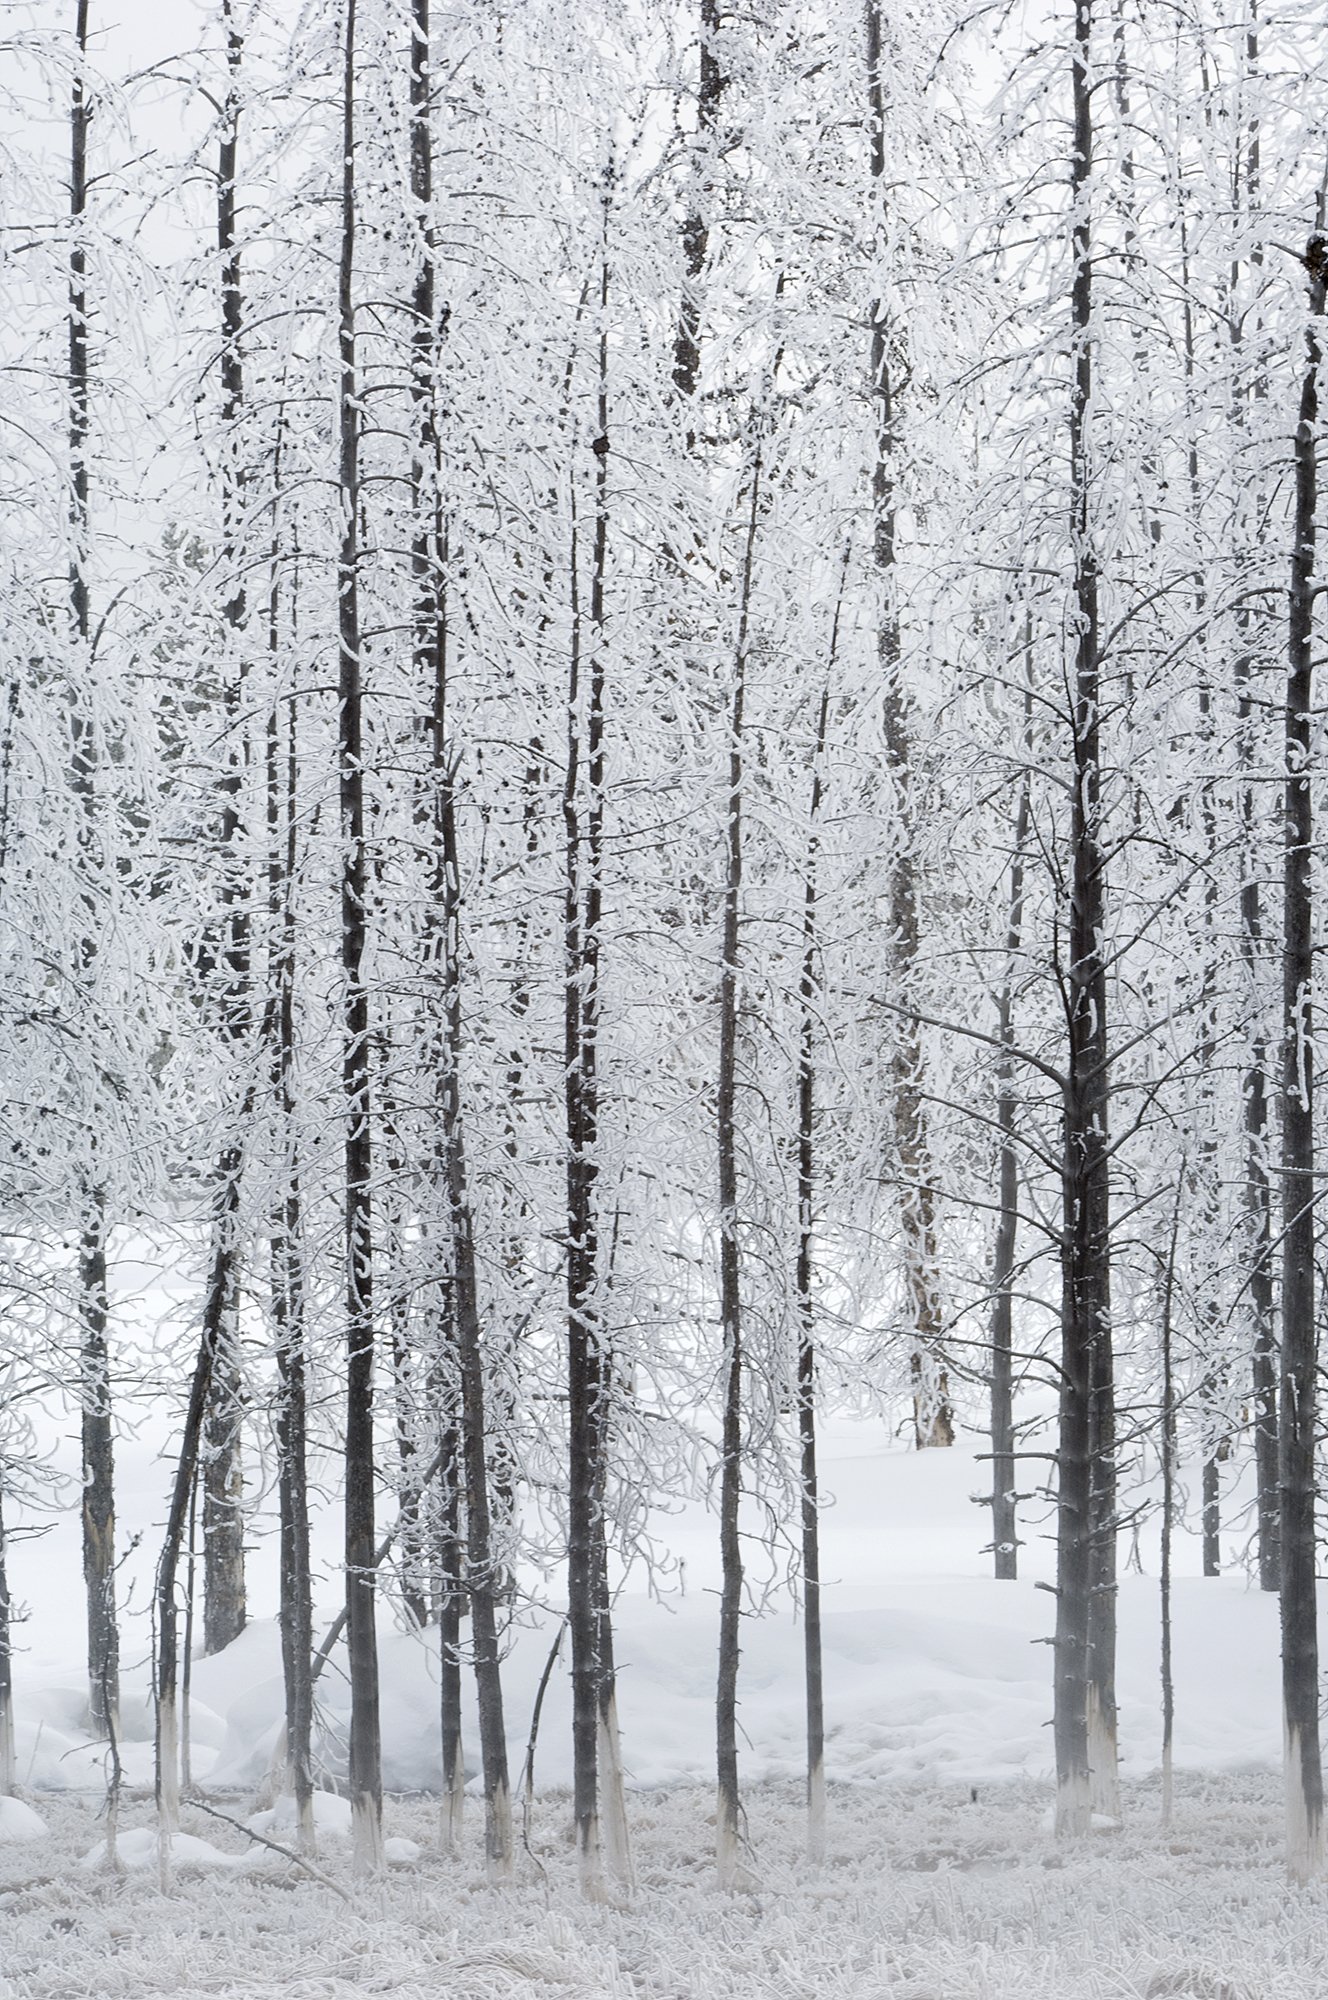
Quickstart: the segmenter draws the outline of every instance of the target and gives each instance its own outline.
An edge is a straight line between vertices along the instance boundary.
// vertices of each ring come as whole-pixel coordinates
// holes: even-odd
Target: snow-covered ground
[[[397,1858],[383,1884],[355,1888],[332,1799],[319,1864],[350,1900],[194,1809],[170,1896],[161,1894],[146,1795],[123,1806],[120,1877],[98,1865],[100,1758],[82,1736],[77,1548],[67,1523],[16,1552],[14,1588],[31,1609],[17,1666],[20,1780],[50,1833],[0,1824],[0,1998],[91,1995],[590,1994],[672,2000],[859,1995],[876,2000],[1063,2000],[1112,1995],[1198,2000],[1321,2000],[1328,1992],[1328,1899],[1287,1890],[1281,1864],[1277,1610],[1235,1563],[1221,1580],[1200,1579],[1193,1543],[1181,1542],[1175,1598],[1178,1800],[1174,1829],[1161,1832],[1155,1774],[1160,1750],[1156,1553],[1147,1536],[1122,1580],[1119,1685],[1127,1800],[1124,1830],[1060,1854],[1045,1831],[1051,1752],[1049,1544],[1031,1509],[1021,1582],[995,1584],[983,1551],[989,1516],[972,1501],[989,1471],[969,1450],[915,1455],[867,1425],[838,1422],[825,1435],[826,1694],[831,1793],[828,1862],[815,1873],[801,1860],[801,1629],[786,1596],[744,1624],[740,1714],[755,1893],[725,1900],[713,1888],[714,1525],[699,1506],[658,1524],[682,1565],[654,1595],[629,1583],[617,1611],[625,1758],[632,1782],[638,1892],[622,1909],[589,1910],[577,1898],[569,1837],[567,1679],[560,1664],[540,1724],[529,1848],[516,1889],[497,1893],[483,1882],[476,1806],[465,1860],[442,1860],[428,1801],[394,1797],[387,1816]],[[232,1820],[272,1805],[267,1778],[281,1710],[276,1627],[259,1616],[234,1648],[194,1667],[193,1772]],[[437,1781],[437,1652],[388,1622],[382,1638],[386,1783],[403,1794]],[[559,1620],[534,1604],[513,1633],[506,1686],[513,1770],[525,1756],[534,1691]],[[123,1450],[122,1528],[154,1552],[164,1471],[148,1438]],[[130,1615],[124,1759],[130,1786],[148,1786],[152,1756],[141,1616]],[[347,1693],[339,1670],[320,1683],[325,1759],[334,1776]],[[271,1551],[259,1546],[253,1576],[254,1610],[271,1612]],[[328,1607],[335,1601],[332,1517],[322,1523]],[[1245,1536],[1233,1511],[1232,1556]]]

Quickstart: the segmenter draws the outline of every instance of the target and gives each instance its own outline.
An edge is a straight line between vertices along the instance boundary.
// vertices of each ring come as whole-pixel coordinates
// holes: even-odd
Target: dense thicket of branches
[[[1117,1540],[1159,1461],[1199,1465],[1207,1569],[1247,1541],[1263,1588],[1283,1590],[1293,1868],[1321,1866],[1314,1600],[1313,656],[1324,27],[1305,13],[1068,0],[1028,30],[789,0],[592,5],[222,0],[193,47],[141,67],[115,54],[96,0],[10,13],[3,134],[0,800],[1,1501],[35,1499],[27,1413],[74,1380],[84,1423],[91,1723],[115,1731],[114,1409],[170,1376],[107,1306],[106,1254],[134,1233],[202,1276],[190,1391],[159,1579],[162,1801],[175,1811],[179,1597],[199,1517],[213,1644],[243,1623],[244,1464],[259,1439],[277,1450],[288,1763],[308,1841],[312,1710],[306,1454],[336,1399],[344,1448],[352,1786],[364,1865],[379,1860],[375,1596],[440,1626],[448,1840],[460,1814],[459,1668],[479,1674],[489,1861],[513,1864],[500,1657],[528,1565],[567,1566],[582,1878],[630,1880],[617,1749],[611,1600],[661,1496],[710,1491],[726,1565],[718,1684],[721,1878],[741,1880],[736,1698],[748,1529],[800,1551],[808,1618],[810,1845],[824,1840],[815,1420],[827,1403],[875,1401],[929,1449],[990,1428],[996,1574],[1015,1576],[1028,1427],[1053,1437],[1059,1561],[1055,1689],[1060,1828],[1073,1835],[1115,1800],[1114,1615]],[[1252,1463],[1257,1510],[1225,1520],[1229,1480]],[[0,1782],[5,1782],[8,1635],[0,1614]]]

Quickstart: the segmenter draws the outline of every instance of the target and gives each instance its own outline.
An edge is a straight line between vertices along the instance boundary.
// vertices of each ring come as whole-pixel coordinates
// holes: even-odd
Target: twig
[[[330,1889],[348,1905],[352,1903],[351,1897],[337,1882],[317,1868],[306,1858],[210,1805],[196,1796],[187,1801],[194,1807],[244,1833],[252,1840],[272,1850],[306,1871],[317,1881]]]
[[[538,1685],[533,1706],[531,1724],[522,1778],[522,1833],[523,1845],[532,1859],[536,1859],[530,1846],[530,1826],[533,1791],[534,1758],[542,1706],[553,1669],[560,1653],[568,1621],[565,1616],[560,1623]],[[544,1874],[543,1866],[537,1862]]]

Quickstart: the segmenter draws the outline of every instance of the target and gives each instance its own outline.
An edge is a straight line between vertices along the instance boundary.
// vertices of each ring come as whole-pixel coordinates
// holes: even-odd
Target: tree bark
[[[432,131],[429,100],[430,22],[428,0],[412,0],[411,175],[421,243],[413,303],[412,389],[416,421],[413,554],[415,670],[427,702],[425,732],[431,755],[430,781],[433,867],[424,940],[437,1011],[431,1056],[435,1068],[439,1172],[448,1210],[450,1245],[449,1300],[443,1323],[454,1338],[459,1425],[449,1404],[443,1409],[443,1511],[442,1702],[444,1811],[451,1840],[459,1835],[462,1784],[459,1670],[459,1514],[454,1463],[459,1442],[466,1520],[466,1585],[470,1601],[485,1803],[485,1845],[491,1876],[509,1880],[513,1866],[512,1824],[498,1633],[501,1583],[494,1549],[488,1463],[485,1364],[461,1088],[462,1018],[460,951],[461,884],[456,812],[456,770],[448,723],[448,613],[446,579],[446,526],[442,511],[436,406],[439,326],[432,210]]]
[[[1292,536],[1285,713],[1282,1119],[1282,1362],[1280,1424],[1283,1703],[1289,1873],[1300,1883],[1322,1874],[1324,1865],[1323,1786],[1320,1752],[1315,1557],[1315,1438],[1317,1354],[1315,1262],[1312,999],[1313,995],[1312,793],[1313,613],[1316,552],[1320,331],[1328,272],[1328,244],[1321,232],[1323,199],[1320,195],[1319,229],[1309,239],[1304,259],[1308,280],[1305,364],[1294,444],[1295,489]]]
[[[279,650],[279,570],[275,546],[268,612],[268,640],[273,679],[266,743],[269,926],[273,941],[264,1025],[269,1064],[269,1084],[279,1137],[278,1194],[271,1222],[269,1269],[278,1384],[277,1428],[280,1567],[279,1608],[285,1700],[287,1772],[296,1810],[298,1846],[307,1854],[317,1847],[313,1805],[312,1605],[307,1488],[307,1365],[302,1198],[297,1140],[295,996],[297,938],[294,894],[298,856],[298,752],[294,705],[289,703],[283,746],[276,673]],[[274,486],[278,485],[279,461],[274,466]]]
[[[242,541],[246,478],[239,428],[244,408],[241,265],[236,232],[236,194],[243,43],[227,0],[222,0],[229,72],[217,167],[217,243],[221,266],[221,338],[219,364],[222,399],[221,541],[227,596],[221,611],[230,642],[224,698],[228,728],[227,763],[221,782],[223,806],[220,835],[221,899],[224,934],[221,956],[220,1033],[232,1056],[243,1061],[252,1026],[249,907],[242,807],[248,744],[243,710],[247,676],[243,650],[247,619]],[[238,1341],[239,1231],[228,1232],[234,1261],[227,1275],[223,1334],[212,1378],[203,1457],[204,1650],[211,1655],[234,1641],[246,1620],[242,1451],[243,1390]],[[222,1182],[217,1197],[225,1204],[232,1191]]]
[[[1091,0],[1076,0],[1072,61],[1073,137],[1070,458],[1074,628],[1069,949],[1063,977],[1069,1047],[1063,1114],[1062,1358],[1059,1422],[1055,1724],[1058,1834],[1086,1834],[1094,1808],[1114,1815],[1117,1806],[1115,1678],[1115,1420],[1111,1330],[1107,990],[1104,934],[1106,866],[1101,830],[1099,571],[1090,514],[1091,452],[1090,427],[1095,351],[1090,179],[1092,171]]]
[[[690,199],[683,227],[684,278],[674,342],[673,382],[681,395],[689,401],[695,396],[700,367],[701,281],[708,253],[710,227],[708,210],[715,139],[722,96],[727,83],[716,51],[721,19],[720,0],[700,0],[699,19],[700,33],[699,78],[696,102],[697,130],[692,154]]]
[[[950,1446],[955,1439],[943,1345],[943,1324],[936,1231],[936,1198],[924,1102],[925,1066],[919,1025],[906,1011],[912,1000],[920,939],[917,871],[911,798],[914,752],[902,662],[902,639],[896,570],[898,501],[894,460],[898,444],[897,391],[885,305],[878,299],[870,307],[870,385],[875,407],[875,451],[872,477],[873,560],[880,592],[877,614],[877,659],[883,702],[886,754],[897,828],[888,867],[890,947],[902,1008],[893,1016],[897,1024],[892,1073],[895,1156],[911,1354],[915,1442],[919,1448]],[[884,22],[880,0],[865,0],[869,169],[874,200],[884,200],[887,168]]]
[[[999,1212],[993,1252],[990,1402],[993,1483],[992,1504],[994,1574],[997,1580],[1018,1579],[1018,1537],[1013,1389],[1013,1293],[1019,1217],[1019,1183],[1016,1126],[1017,1101],[1013,1065],[1013,966],[1022,945],[1025,855],[1030,815],[1030,785],[1025,773],[1016,812],[1010,870],[1006,952],[1007,970],[998,1001],[998,1037],[997,1100]],[[1024,716],[1027,740],[1032,694],[1026,694]]]
[[[754,443],[729,720],[728,784],[725,816],[717,1105],[717,1151],[720,1240],[720,1310],[723,1396],[721,1446],[720,1547],[722,1570],[717,1698],[717,1783],[716,1849],[719,1886],[730,1891],[741,1884],[741,1811],[737,1751],[737,1692],[744,1571],[739,1527],[742,1484],[742,1417],[744,1366],[738,1166],[737,1065],[745,775],[744,721],[754,560],[761,497],[762,455],[759,434]]]
[[[613,1362],[603,1308],[598,1207],[600,974],[603,859],[608,437],[607,336],[609,269],[605,243],[600,267],[594,518],[589,615],[589,660],[585,658],[576,522],[573,516],[571,571],[572,629],[564,799],[564,1049],[567,1219],[566,1282],[569,1416],[569,1608],[573,1693],[574,1813],[582,1889],[593,1900],[604,1896],[600,1807],[613,1830],[612,1846],[619,1874],[629,1873],[619,1759],[604,1512]],[[603,198],[606,233],[610,197]]]
[[[1272,1592],[1280,1588],[1280,1508],[1278,1425],[1279,1363],[1275,1310],[1272,1177],[1270,1171],[1269,1054],[1262,1016],[1266,940],[1262,889],[1257,794],[1253,776],[1256,760],[1253,641],[1260,615],[1245,601],[1236,610],[1237,648],[1232,670],[1236,707],[1236,758],[1242,781],[1239,797],[1240,953],[1246,984],[1246,1003],[1254,1025],[1248,1041],[1242,1097],[1245,1162],[1243,1187],[1244,1255],[1252,1330],[1251,1359],[1257,1492],[1257,1539],[1260,1588]],[[1247,121],[1243,167],[1235,182],[1253,244],[1249,264],[1257,284],[1264,258],[1259,231],[1253,226],[1261,196],[1261,140],[1257,114]],[[1246,429],[1247,407],[1260,407],[1266,399],[1267,380],[1259,367],[1248,387],[1238,379],[1233,418],[1238,433]],[[1246,74],[1253,80],[1259,72],[1258,14],[1252,6],[1246,34]],[[1228,325],[1233,354],[1238,354],[1244,337],[1244,315],[1233,308]],[[1258,523],[1263,515],[1263,495],[1253,495],[1246,518]],[[1238,558],[1246,554],[1242,537]]]
[[[12,1620],[7,1568],[7,1545],[3,1510],[4,1492],[0,1483],[0,1797],[14,1795],[16,1778],[12,1666]]]
[[[220,1197],[214,1205],[212,1253],[200,1335],[156,1580],[157,1655],[156,1696],[156,1800],[162,1833],[168,1837],[178,1828],[180,1791],[179,1650],[176,1584],[217,1358],[224,1335],[242,1157],[236,1145],[219,1162]],[[253,1109],[252,1087],[240,1118],[241,1130]]]
[[[339,640],[338,757],[342,851],[341,918],[346,1277],[347,1392],[345,1451],[345,1548],[348,1650],[351,1688],[349,1780],[356,1868],[363,1874],[382,1867],[380,1728],[376,1620],[373,1400],[374,1348],[372,1218],[372,1129],[369,998],[364,976],[368,881],[365,822],[362,658],[359,608],[360,416],[354,297],[356,198],[355,52],[357,0],[346,0],[344,35],[342,166],[338,308],[341,541],[337,569]]]
[[[80,861],[89,878],[95,865],[96,775],[98,755],[92,706],[90,597],[88,577],[90,534],[89,473],[89,352],[86,231],[88,184],[87,153],[91,113],[85,73],[88,45],[88,0],[75,0],[76,61],[71,89],[68,312],[69,598],[73,690],[70,703],[70,778],[80,817]],[[101,1180],[95,1128],[90,1135],[92,1157],[82,1187],[78,1274],[83,1503],[83,1563],[87,1609],[90,1726],[99,1734],[114,1731],[119,1699],[119,1649],[115,1597],[114,1453],[107,1331],[106,1254],[106,1192]],[[84,892],[86,926],[78,946],[79,970],[86,981],[96,968],[98,920],[89,879]]]
[[[816,1162],[816,1073],[819,933],[818,908],[819,827],[831,685],[827,674],[817,715],[804,878],[797,1099],[797,1180],[798,1244],[795,1273],[795,1292],[798,1320],[797,1387],[803,1599],[807,1780],[807,1853],[814,1867],[824,1861],[826,1802],[824,1759],[824,1711],[817,1449],[817,1344],[814,1282]],[[831,633],[830,671],[836,658],[842,590]]]

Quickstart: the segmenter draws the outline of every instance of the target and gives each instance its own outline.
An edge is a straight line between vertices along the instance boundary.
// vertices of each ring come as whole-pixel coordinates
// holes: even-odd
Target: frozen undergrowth
[[[711,1793],[686,1787],[633,1799],[638,1891],[629,1907],[591,1909],[576,1894],[566,1798],[539,1799],[520,1886],[498,1893],[483,1881],[476,1811],[464,1861],[438,1859],[429,1802],[390,1801],[388,1831],[423,1842],[422,1860],[365,1889],[349,1884],[345,1847],[329,1843],[320,1865],[350,1891],[351,1903],[272,1856],[242,1874],[182,1874],[168,1897],[151,1876],[90,1873],[79,1862],[104,1832],[90,1798],[44,1800],[50,1839],[0,1851],[0,1995],[5,2000],[95,2000],[157,1995],[316,2000],[377,1993],[417,2000],[576,2000],[943,2000],[1321,2000],[1328,1991],[1328,1891],[1291,1892],[1282,1871],[1280,1784],[1270,1772],[1182,1780],[1172,1833],[1160,1833],[1155,1785],[1128,1786],[1126,1828],[1061,1854],[1040,1829],[1047,1792],[1029,1783],[962,1789],[859,1787],[833,1793],[827,1865],[814,1875],[800,1857],[801,1811],[795,1787],[761,1786],[747,1800],[760,1892],[728,1899],[715,1892],[709,1850]],[[197,1814],[187,1829],[238,1853],[242,1837]],[[126,1827],[150,1820],[146,1805],[125,1808]]]

